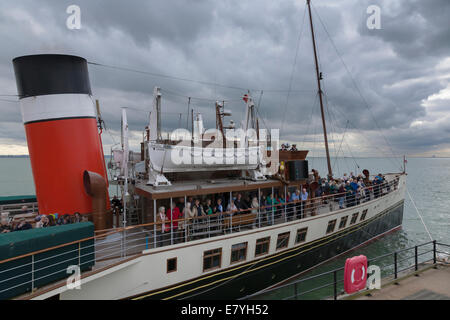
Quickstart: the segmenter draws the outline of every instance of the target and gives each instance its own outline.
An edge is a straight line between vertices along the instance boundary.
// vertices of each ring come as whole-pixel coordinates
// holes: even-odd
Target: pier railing
[[[344,267],[331,270],[292,281],[283,285],[276,286],[242,298],[254,300],[268,299],[287,300],[332,299],[336,300],[344,294]],[[368,267],[371,265],[377,265],[380,269],[384,281],[394,281],[405,275],[417,272],[431,265],[436,265],[439,261],[438,255],[447,255],[450,254],[444,250],[450,248],[450,245],[438,242],[434,240],[371,258],[368,257]],[[449,262],[442,261],[443,265]]]

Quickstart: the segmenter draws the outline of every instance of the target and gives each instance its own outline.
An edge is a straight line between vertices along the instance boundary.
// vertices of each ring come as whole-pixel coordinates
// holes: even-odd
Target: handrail
[[[398,273],[414,268],[417,273],[419,264],[422,265],[425,263],[433,261],[433,264],[436,264],[436,253],[439,252],[435,246],[440,245],[450,247],[448,244],[439,243],[435,240],[423,243],[398,250],[379,256],[372,258],[368,258],[368,264],[370,265],[373,261],[390,256],[394,256],[394,264],[383,265],[381,269],[385,270],[394,265],[394,272],[384,276],[394,276],[394,280],[398,278]],[[335,278],[338,271],[343,271],[346,267],[341,267],[315,275],[278,286],[249,295],[240,299],[248,299],[270,293],[285,288],[294,286],[296,294],[285,298],[288,299],[312,292],[334,284],[334,299],[337,299],[336,291],[338,282],[342,282],[345,280],[336,281],[319,286],[300,293],[298,293],[297,288],[301,283],[314,279],[323,277],[333,273]],[[415,252],[413,256],[409,256],[400,260],[397,260],[398,253],[406,252],[413,249]],[[397,266],[403,261],[407,261],[412,259],[415,259],[414,263],[402,269],[398,270]],[[432,244],[433,245],[432,249],[419,253],[418,252],[417,248]],[[433,252],[433,257],[429,259],[424,260],[419,263],[418,259],[419,257]]]

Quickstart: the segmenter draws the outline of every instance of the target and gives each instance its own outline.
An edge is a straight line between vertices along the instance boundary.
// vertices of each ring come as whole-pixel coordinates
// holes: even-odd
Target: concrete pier
[[[390,281],[386,283],[378,290],[375,289],[362,292],[349,296],[343,299],[368,300],[450,300],[450,265],[438,263],[435,267],[431,266],[399,279]]]

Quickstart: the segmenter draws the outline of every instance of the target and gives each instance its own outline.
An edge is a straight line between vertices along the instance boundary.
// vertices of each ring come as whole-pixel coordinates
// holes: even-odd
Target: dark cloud
[[[163,127],[167,131],[186,124],[188,96],[212,99],[191,99],[191,106],[202,113],[207,127],[215,127],[214,99],[227,99],[226,107],[233,111],[233,118],[238,124],[244,113],[244,105],[240,98],[249,88],[257,102],[263,90],[259,112],[267,126],[281,129],[282,139],[303,143],[304,147],[320,149],[322,139],[309,25],[305,11],[305,1],[239,1],[213,2],[204,0],[192,1],[76,1],[81,8],[82,30],[68,30],[65,24],[67,17],[66,9],[73,1],[23,1],[3,1],[0,5],[0,40],[3,45],[0,54],[0,83],[5,94],[16,93],[11,61],[16,56],[35,53],[64,53],[80,55],[91,61],[240,88],[236,89],[196,82],[180,81],[90,65],[89,69],[94,95],[100,100],[104,119],[117,141],[120,125],[120,107],[127,107],[130,125],[137,143],[148,120],[148,112],[151,108],[153,87],[157,85],[163,89]],[[338,3],[330,0],[314,0],[313,13],[324,89],[326,93],[326,115],[329,125],[331,147],[336,152],[344,134],[357,153],[372,144],[383,145],[386,153],[391,152],[391,145],[395,152],[416,153],[445,149],[450,139],[449,130],[443,119],[450,118],[445,109],[449,107],[448,82],[450,71],[450,30],[448,26],[450,7],[448,0],[415,1],[376,1],[381,10],[381,30],[369,30],[366,26],[367,8],[373,1],[344,0]],[[0,100],[1,124],[0,143],[23,143],[24,137],[18,105]],[[104,137],[106,150],[114,141],[108,132]],[[432,103],[427,98],[440,93],[444,96]],[[297,42],[301,31],[299,50],[294,67]],[[291,86],[292,90],[288,97],[285,91]]]

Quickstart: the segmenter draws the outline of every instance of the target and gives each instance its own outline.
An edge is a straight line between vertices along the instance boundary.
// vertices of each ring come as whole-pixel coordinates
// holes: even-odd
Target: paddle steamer
[[[65,279],[40,286],[32,286],[32,291],[15,298],[37,299],[238,299],[280,284],[316,266],[401,227],[406,183],[406,172],[386,173],[382,184],[372,185],[373,177],[365,170],[366,187],[361,198],[337,194],[315,196],[320,180],[309,172],[306,150],[295,151],[281,150],[275,134],[262,135],[251,94],[244,95],[246,115],[240,128],[243,135],[227,136],[224,121],[226,113],[222,104],[216,103],[216,130],[204,130],[201,115],[191,112],[191,131],[174,134],[164,140],[161,131],[162,95],[159,88],[154,89],[153,104],[148,125],[145,129],[140,152],[129,151],[128,126],[125,109],[122,115],[122,139],[120,148],[113,150],[109,168],[116,173],[109,182],[119,185],[124,201],[123,212],[110,207],[107,175],[101,141],[102,121],[91,92],[85,58],[65,55],[37,55],[15,58],[14,64],[23,118],[27,135],[40,213],[60,212],[90,214],[89,218],[95,225],[95,236],[70,242],[80,246],[87,241],[95,252],[90,267],[82,272],[79,289],[68,286]],[[210,200],[213,208],[221,198],[223,210],[195,217],[183,216],[171,219],[169,209],[181,211],[195,199]],[[311,12],[307,1],[311,23],[318,90],[322,115],[329,181],[333,181],[322,100],[321,75],[317,61]],[[273,202],[274,197],[287,199],[287,195],[306,188],[307,200]],[[225,207],[241,196],[248,199],[249,209],[240,210]],[[165,211],[168,220],[159,221],[160,210]],[[0,264],[16,260],[1,258]],[[33,257],[36,253],[31,252],[21,257]],[[346,199],[344,204],[338,202],[342,196]],[[250,206],[252,198],[258,204]],[[55,204],[55,191],[59,200]]]

